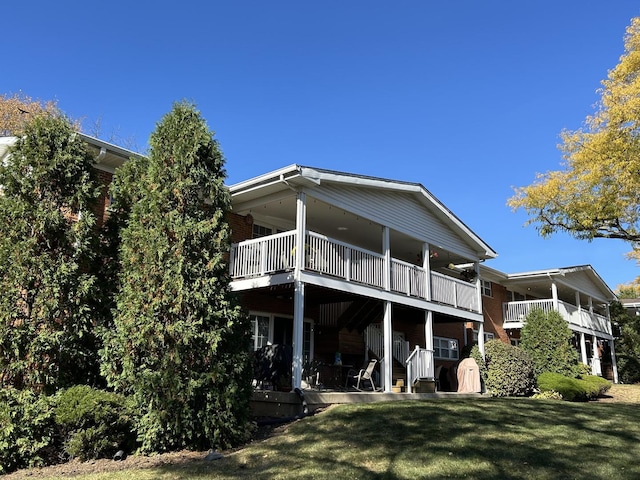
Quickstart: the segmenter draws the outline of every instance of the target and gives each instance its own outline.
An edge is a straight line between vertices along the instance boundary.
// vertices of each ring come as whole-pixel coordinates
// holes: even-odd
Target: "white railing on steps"
[[[434,375],[433,350],[422,349],[417,345],[407,359],[406,363],[407,369],[407,392],[412,394],[412,387],[415,382],[420,379],[433,379]]]
[[[370,324],[365,331],[365,342],[367,349],[374,353],[378,358],[382,359],[384,356],[384,334],[382,330],[378,325]],[[404,365],[409,355],[409,342],[406,341],[400,333],[393,331],[393,341],[392,354],[394,359]]]

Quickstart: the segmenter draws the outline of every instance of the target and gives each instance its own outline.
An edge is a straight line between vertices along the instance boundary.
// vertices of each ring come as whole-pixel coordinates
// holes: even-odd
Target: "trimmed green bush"
[[[7,473],[21,468],[41,466],[51,462],[55,457],[55,430],[51,398],[43,395],[39,395],[27,390],[21,391],[10,388],[0,389],[0,473]]]
[[[517,347],[507,344],[499,340],[491,340],[485,344],[485,359],[483,363],[476,346],[471,355],[478,363],[487,390],[494,396],[527,396],[531,394],[535,386],[535,379],[532,360],[525,352]]]
[[[586,401],[588,398],[586,385],[578,379],[566,376],[558,373],[550,372],[544,372],[537,377],[537,384],[541,392],[546,392],[551,391],[560,393],[565,400],[570,401]]]
[[[601,377],[592,375],[582,375],[580,379],[586,386],[589,398],[592,399],[602,396],[611,388],[611,382]]]
[[[538,387],[542,393],[550,391],[559,392],[565,400],[572,401],[586,401],[591,399],[595,399],[607,392],[611,386],[610,382],[603,378],[591,375],[584,375],[580,378],[574,378],[551,372],[545,372],[538,376],[537,381]]]
[[[55,417],[64,445],[64,453],[70,457],[84,460],[100,458],[111,458],[120,448],[129,451],[134,449],[135,435],[133,431],[133,419],[125,397],[121,395],[92,388],[88,386],[81,385],[72,387],[57,394],[56,399]]]

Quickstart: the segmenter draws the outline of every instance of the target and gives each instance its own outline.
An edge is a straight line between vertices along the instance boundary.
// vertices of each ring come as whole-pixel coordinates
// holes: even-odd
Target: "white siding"
[[[398,192],[362,187],[348,187],[344,185],[329,185],[325,183],[319,187],[314,188],[309,194],[329,203],[333,204],[378,223],[421,240],[441,247],[469,258],[476,258],[477,252],[448,226],[431,212],[414,196],[406,192]]]
[[[591,296],[595,300],[606,302],[610,301],[605,297],[603,297],[602,291],[592,280],[586,272],[577,272],[566,275],[567,280],[562,283],[580,292],[582,298],[582,302],[586,301],[585,296]]]

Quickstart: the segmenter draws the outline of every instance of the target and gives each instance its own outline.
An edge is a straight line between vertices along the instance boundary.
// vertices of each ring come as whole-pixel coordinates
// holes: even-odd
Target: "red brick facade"
[[[98,180],[101,186],[101,193],[97,203],[94,209],[94,213],[96,216],[96,225],[99,229],[104,223],[108,216],[108,209],[110,205],[109,187],[113,179],[113,174],[100,169],[96,169]]]

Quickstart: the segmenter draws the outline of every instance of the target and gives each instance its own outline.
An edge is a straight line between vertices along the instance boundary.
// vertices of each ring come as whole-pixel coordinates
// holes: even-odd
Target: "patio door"
[[[291,318],[274,316],[273,343],[293,346],[293,319]],[[313,351],[312,347],[313,343],[312,334],[312,324],[309,320],[304,320],[303,325],[303,335],[302,358],[303,363],[310,361],[313,357]]]
[[[279,344],[292,346],[293,342],[293,318],[288,318],[275,316],[273,324],[274,327],[273,332],[273,336],[272,340],[273,344]]]

